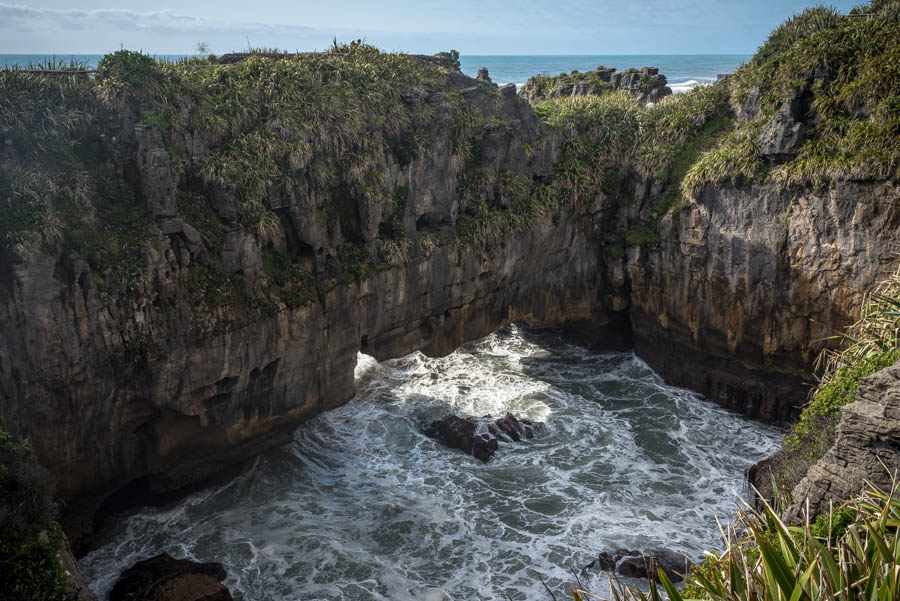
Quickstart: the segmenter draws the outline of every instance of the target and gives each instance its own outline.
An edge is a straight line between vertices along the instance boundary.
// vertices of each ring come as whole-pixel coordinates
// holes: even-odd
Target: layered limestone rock
[[[600,326],[613,320],[604,308],[593,231],[598,228],[603,199],[564,205],[535,219],[531,226],[491,246],[477,240],[462,246],[455,231],[465,164],[454,156],[450,137],[453,114],[445,94],[412,89],[404,102],[433,105],[433,134],[429,144],[405,166],[389,155],[374,157],[372,171],[403,198],[346,197],[348,219],[319,218],[316,207],[323,204],[302,168],[288,187],[267,199],[280,221],[264,233],[248,231],[237,219],[236,197],[226,189],[213,189],[208,199],[223,231],[218,247],[200,235],[172,199],[170,154],[154,126],[123,124],[116,143],[130,155],[140,196],[154,220],[150,240],[139,248],[146,270],[130,292],[109,287],[110,273],[98,273],[80,257],[39,254],[0,266],[0,392],[5,423],[28,437],[44,465],[50,469],[66,508],[64,524],[77,547],[91,531],[91,520],[101,502],[112,497],[112,505],[148,499],[201,482],[268,448],[284,443],[302,421],[350,399],[354,395],[353,372],[359,350],[384,360],[418,350],[441,356],[516,319],[546,327],[578,320]],[[508,125],[488,125],[477,149],[484,170],[534,183],[549,174],[559,153],[559,139],[509,87],[502,89],[457,74],[451,88],[469,106]],[[297,303],[253,297],[253,287],[268,285],[265,261],[277,263],[279,255],[297,266],[303,282]],[[209,143],[198,136],[168,142],[189,167],[208,153]],[[385,224],[398,224],[403,233],[402,257],[382,260]],[[364,253],[356,274],[349,271],[355,253]],[[245,282],[242,295],[235,292],[234,281]]]
[[[835,441],[824,457],[812,466],[805,477],[794,489],[792,502],[783,517],[794,524],[804,521],[807,509],[810,516],[828,513],[830,504],[834,506],[863,492],[869,482],[886,491],[891,491],[892,481],[900,471],[900,362],[863,379],[859,387],[859,399],[842,408]]]
[[[572,97],[594,95],[623,90],[631,94],[641,102],[657,102],[672,92],[668,85],[666,76],[659,73],[659,69],[655,67],[645,67],[640,70],[633,69],[617,73],[615,68],[601,66],[592,71],[582,72],[574,71],[569,74],[563,73],[556,77],[540,76],[531,77],[523,86],[519,94],[524,98],[532,102],[553,98]]]
[[[763,130],[759,138],[757,147],[760,155],[769,162],[776,162],[790,160],[797,155],[804,141],[807,127],[802,118],[799,99],[795,97],[785,100],[776,114]]]
[[[606,260],[607,280],[627,282],[629,310],[636,337],[636,352],[672,383],[698,390],[721,404],[771,423],[787,424],[795,418],[807,400],[809,366],[832,335],[854,321],[864,293],[892,271],[900,244],[895,234],[900,226],[899,189],[894,185],[844,181],[822,191],[781,189],[776,183],[739,188],[708,185],[697,201],[665,217],[660,227],[661,242],[658,247],[630,247],[620,261]],[[633,211],[645,210],[653,201],[635,205]]]

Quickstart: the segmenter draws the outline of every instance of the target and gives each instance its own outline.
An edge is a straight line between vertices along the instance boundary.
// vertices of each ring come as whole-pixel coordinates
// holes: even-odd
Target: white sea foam
[[[705,83],[710,83],[707,81],[699,81],[695,79],[691,79],[684,82],[674,83],[669,83],[668,85],[672,90],[674,94],[686,92],[698,85]]]
[[[696,558],[717,543],[716,516],[727,521],[744,486],[744,470],[775,449],[780,433],[722,410],[687,391],[666,386],[642,361],[627,353],[595,353],[566,343],[554,334],[529,332],[512,326],[437,360],[418,353],[383,364],[360,354],[356,370],[358,397],[302,426],[289,447],[266,454],[232,483],[192,495],[172,507],[143,510],[121,518],[99,538],[100,546],[81,561],[86,577],[103,598],[120,572],[139,559],[164,551],[205,561],[222,561],[229,574],[227,583],[239,601],[333,600],[506,599],[545,598],[537,573],[559,591],[572,578],[570,570],[588,564],[599,551],[620,548],[666,549]],[[487,465],[423,436],[421,426],[450,412],[467,415],[501,415],[507,412],[548,423],[550,432],[545,438],[503,445]],[[592,581],[592,590],[605,593],[602,582]]]

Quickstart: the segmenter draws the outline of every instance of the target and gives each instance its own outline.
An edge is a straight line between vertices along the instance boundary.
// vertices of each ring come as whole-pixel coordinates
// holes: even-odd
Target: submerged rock
[[[547,431],[545,424],[524,419],[518,419],[509,412],[502,418],[494,419],[489,415],[479,418],[463,418],[453,415],[449,415],[428,425],[423,429],[426,435],[442,442],[448,447],[462,450],[486,463],[496,452],[500,440],[518,441],[544,435]]]
[[[122,573],[109,595],[109,601],[232,601],[233,599],[228,589],[221,582],[227,575],[223,566],[215,562],[200,563],[185,559],[177,560],[164,553],[148,559],[140,561]]]
[[[673,583],[681,582],[690,564],[687,560],[680,562],[667,558],[664,553],[657,552],[653,555],[644,555],[643,552],[624,549],[620,549],[613,552],[601,552],[596,559],[582,569],[583,573],[589,570],[603,571],[629,578],[656,578],[656,568],[661,569]]]

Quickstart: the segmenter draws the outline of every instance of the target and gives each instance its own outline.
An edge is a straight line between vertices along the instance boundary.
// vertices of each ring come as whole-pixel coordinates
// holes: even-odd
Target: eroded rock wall
[[[887,492],[891,492],[892,480],[900,471],[900,362],[864,379],[859,386],[859,399],[843,407],[834,444],[820,460],[811,467],[806,476],[795,488],[792,496],[793,500],[783,517],[794,524],[803,522],[808,508],[810,517],[829,513],[829,504],[834,506],[863,492],[869,482]]]
[[[708,186],[696,203],[665,217],[660,228],[661,242],[658,248],[630,247],[623,261],[630,287],[630,313],[636,336],[636,352],[674,383],[698,390],[725,406],[769,422],[785,424],[795,419],[808,396],[810,370],[820,350],[857,317],[863,294],[894,269],[900,248],[900,191],[895,185],[857,182],[840,182],[822,191],[781,189],[776,183],[746,187]],[[616,264],[607,269],[622,270]]]
[[[270,195],[268,205],[278,216],[278,223],[262,232],[250,230],[238,221],[235,195],[212,186],[207,199],[222,227],[222,241],[216,245],[199,233],[175,201],[171,147],[189,169],[210,151],[202,136],[167,141],[152,127],[123,120],[117,142],[140,199],[152,216],[151,239],[139,247],[146,273],[128,291],[108,285],[114,274],[98,272],[78,256],[37,254],[2,266],[3,294],[0,310],[0,392],[4,417],[9,427],[27,436],[56,481],[58,494],[66,502],[64,523],[76,547],[89,536],[94,512],[107,498],[144,501],[203,481],[270,447],[286,442],[302,421],[347,401],[354,395],[353,372],[359,350],[383,359],[419,350],[441,356],[516,319],[540,326],[559,326],[576,320],[602,327],[618,318],[604,307],[595,231],[602,226],[603,198],[562,203],[496,242],[459,241],[453,226],[461,209],[458,191],[466,164],[453,153],[450,128],[454,115],[442,94],[411,90],[407,102],[435,104],[433,136],[416,158],[404,165],[388,154],[371,159],[372,171],[402,198],[345,195],[342,220],[323,212],[310,174],[298,169],[295,180]],[[560,151],[558,134],[542,124],[513,88],[499,88],[457,75],[451,89],[487,117],[495,118],[477,144],[481,166],[496,178],[511,175],[536,185],[550,173]],[[253,289],[271,285],[265,261],[289,256],[303,281],[301,302],[271,301]],[[402,225],[401,258],[383,258],[381,233],[386,222]],[[366,249],[352,272],[349,248]]]

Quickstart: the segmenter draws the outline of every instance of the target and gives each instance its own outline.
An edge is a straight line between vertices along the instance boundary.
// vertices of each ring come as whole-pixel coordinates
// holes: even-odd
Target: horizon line
[[[594,53],[589,54],[581,53],[577,54],[559,53],[554,52],[541,54],[482,54],[478,53],[466,54],[460,53],[460,57],[535,57],[552,56],[575,57],[611,56],[752,56],[754,52],[692,53]],[[111,54],[123,49],[100,52],[0,52],[0,55],[39,56],[69,56],[88,55],[93,56]],[[141,50],[136,50],[149,56],[159,55],[174,56],[187,56],[202,57],[201,54],[180,52],[145,52]],[[437,54],[421,53],[413,51],[382,51],[387,53],[418,54],[433,55]],[[208,53],[218,56],[234,53],[245,53],[247,50],[232,50],[221,53]],[[296,54],[322,52],[319,50],[297,50],[293,52],[287,51],[288,54]]]

